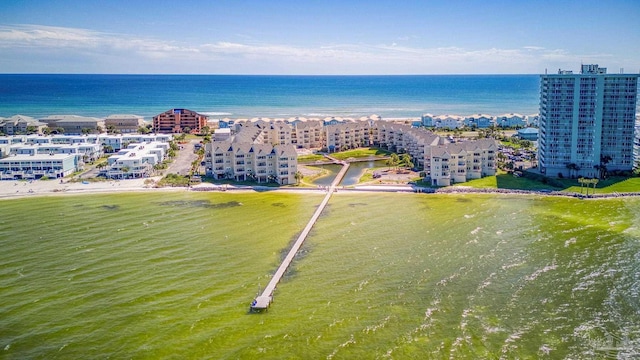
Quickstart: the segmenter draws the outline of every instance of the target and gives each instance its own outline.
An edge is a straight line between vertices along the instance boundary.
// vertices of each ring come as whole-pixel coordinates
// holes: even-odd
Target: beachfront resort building
[[[186,132],[191,133],[200,133],[203,127],[207,125],[208,118],[207,116],[188,109],[172,109],[153,117],[153,131],[157,133],[182,133]]]
[[[130,143],[127,147],[120,150],[115,154],[110,156],[107,160],[108,166],[102,173],[108,178],[114,179],[137,178],[142,178],[151,176],[154,170],[154,166],[162,162],[165,158],[169,148],[169,144],[164,142],[157,142],[153,141],[148,143]]]
[[[453,183],[464,182],[473,179],[478,179],[487,176],[495,175],[496,171],[496,157],[498,149],[497,142],[493,139],[481,139],[479,140],[454,143],[431,147],[429,157],[429,172],[432,185],[437,186],[448,186]]]
[[[74,154],[29,154],[11,155],[5,158],[0,159],[0,180],[33,179],[39,179],[44,177],[51,178],[61,178],[75,172],[78,168],[77,156]]]
[[[486,114],[473,114],[465,117],[464,122],[465,125],[471,128],[477,128],[479,129],[488,128],[495,125],[494,117]]]
[[[8,118],[0,117],[0,133],[7,135],[27,134],[28,132],[38,133],[42,131],[42,129],[46,127],[46,124],[35,119],[31,117],[22,115],[15,115]]]
[[[527,117],[523,115],[515,113],[510,113],[506,114],[503,114],[495,117],[495,124],[500,127],[510,127],[521,128],[527,126]]]
[[[141,177],[149,174],[147,163],[153,166],[165,157],[172,135],[154,134],[106,135],[102,134],[77,136],[73,135],[58,135],[52,136],[32,135],[0,136],[0,179],[5,180],[28,179],[38,179],[42,177],[55,178],[63,177],[83,169],[85,163],[93,161],[102,156],[106,147],[121,157],[125,154],[129,155],[134,148],[136,155],[119,162],[115,161],[118,157],[111,159],[109,164],[110,176],[114,178],[133,177]],[[132,171],[118,172],[123,165]],[[127,152],[121,153],[123,146]],[[140,163],[136,164],[137,159]]]
[[[112,152],[116,152],[124,148],[127,148],[129,144],[136,143],[148,143],[155,142],[168,143],[173,139],[173,135],[169,134],[113,134],[111,135],[101,135],[97,137],[97,142],[103,146],[104,151],[108,153]]]
[[[263,126],[266,124],[246,124],[234,135],[230,139],[222,141],[213,141],[205,145],[205,162],[206,174],[216,179],[254,180],[258,182],[268,182],[272,181],[282,185],[292,184],[296,182],[297,162],[296,147],[292,144],[280,144],[278,139],[270,139],[268,135],[273,130],[271,126]],[[281,127],[275,126],[275,132],[279,135]],[[278,140],[274,146],[271,140]]]
[[[487,139],[473,140],[451,143],[445,138],[435,134],[423,128],[415,128],[405,125],[381,122],[376,122],[372,132],[377,133],[379,145],[392,151],[410,154],[417,169],[423,169],[433,186],[447,186],[453,183],[462,182],[487,176],[495,175],[497,166],[496,158],[498,147],[497,142],[493,139]]]
[[[303,122],[293,124],[277,121],[272,123],[266,120],[239,122],[234,125],[234,133],[228,141],[214,141],[206,147],[205,161],[207,174],[217,179],[232,178],[239,180],[255,179],[259,182],[273,180],[281,184],[290,184],[294,182],[297,163],[296,148],[321,148],[331,152],[360,147],[379,146],[394,152],[410,154],[416,169],[422,169],[435,185],[445,185],[496,174],[497,143],[492,139],[487,139],[450,144],[449,140],[425,129],[366,117],[358,120],[348,119],[334,119],[321,123],[311,123],[306,127],[300,126]],[[318,137],[312,142],[299,143],[300,133],[305,134],[304,129]],[[450,159],[455,155],[456,165],[449,165]],[[456,171],[451,172],[450,167]]]
[[[295,142],[294,145],[298,148],[322,148],[325,139],[323,123],[320,120],[302,121],[296,117],[296,121],[292,122],[294,129]]]
[[[73,115],[51,115],[44,118],[39,119],[39,121],[46,124],[49,129],[62,129],[63,134],[76,135],[98,133],[102,132],[106,126],[103,119]]]
[[[634,132],[638,83],[638,74],[608,74],[606,68],[602,68],[597,65],[582,65],[581,72],[574,75],[572,71],[559,70],[557,74],[549,74],[541,75],[538,163],[541,172],[550,176],[577,177],[598,177],[604,168],[608,171],[631,171],[634,165],[633,154]]]
[[[371,139],[372,129],[370,122],[366,121],[361,121],[359,122],[350,122],[334,124],[325,126],[325,137],[326,142],[325,147],[329,152],[333,152],[356,148],[363,146],[370,146],[372,143]]]
[[[453,129],[462,128],[464,125],[464,117],[456,115],[451,115],[445,114],[447,115],[438,115],[433,118],[433,127],[437,128],[446,129]]]
[[[141,127],[145,127],[146,125],[143,117],[137,115],[125,114],[114,114],[110,115],[104,119],[105,126],[107,130],[112,129],[120,133],[137,133]]]

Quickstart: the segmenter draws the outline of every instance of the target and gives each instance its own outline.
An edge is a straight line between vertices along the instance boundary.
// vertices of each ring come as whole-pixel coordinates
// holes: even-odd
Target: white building
[[[540,171],[551,176],[575,176],[596,177],[600,175],[600,170],[603,166],[609,171],[630,171],[633,167],[633,150],[638,78],[638,74],[606,74],[606,68],[600,68],[596,65],[583,65],[580,74],[560,70],[557,74],[541,75],[540,116],[540,124],[538,162]]]
[[[339,151],[361,147],[366,147],[371,145],[371,127],[369,123],[365,121],[361,121],[359,122],[354,122],[340,123],[333,125],[325,125],[325,131],[326,147],[329,152]]]
[[[205,160],[206,174],[217,179],[228,179],[232,178],[238,181],[254,180],[258,182],[265,182],[274,181],[281,185],[294,184],[296,180],[295,175],[297,171],[297,154],[293,145],[276,145],[245,142],[236,142],[232,140],[218,142],[214,141],[206,145]]]
[[[96,138],[96,141],[104,147],[110,147],[111,150],[116,152],[124,148],[127,148],[129,144],[136,143],[145,143],[158,142],[165,143],[169,142],[173,139],[173,135],[169,134],[135,134],[113,135],[102,134]]]
[[[496,141],[492,139],[483,139],[475,141],[463,142],[433,147],[431,150],[429,159],[424,160],[430,162],[430,177],[432,185],[437,186],[448,186],[454,183],[462,182],[487,176],[495,175],[496,171],[496,156],[498,148]]]
[[[464,124],[472,128],[488,128],[495,124],[494,117],[486,114],[474,114],[467,116],[464,120]]]
[[[433,118],[433,126],[436,128],[451,129],[462,128],[464,125],[464,119],[462,116],[454,115],[440,115]]]
[[[535,127],[539,127],[539,114],[531,114],[527,116],[527,122],[528,126]]]
[[[22,155],[13,155],[0,159],[0,180],[33,179],[39,179],[43,177],[54,178],[61,178],[71,174],[77,170],[77,157],[73,154],[24,154]]]
[[[421,116],[422,125],[426,127],[433,127],[434,125],[434,115],[429,113],[426,113]]]
[[[416,167],[422,169],[431,180],[432,184],[438,186],[447,186],[454,183],[496,174],[496,166],[497,142],[492,139],[484,139],[451,144],[444,138],[422,128],[415,128],[405,125],[386,123],[381,121],[375,123],[373,130],[379,140],[378,145],[399,152],[407,152],[411,157]]]
[[[516,113],[510,113],[506,114],[498,115],[495,120],[496,125],[502,127],[524,127],[527,125],[527,121],[526,116]]]
[[[214,130],[213,139],[211,140],[216,141],[223,141],[228,140],[231,136],[231,129],[229,128],[220,128]]]
[[[129,144],[127,148],[119,150],[117,153],[108,158],[108,167],[105,174],[108,178],[116,179],[131,178],[141,178],[150,176],[152,174],[154,165],[159,164],[164,159],[169,148],[169,143],[152,142],[148,143],[137,143]]]

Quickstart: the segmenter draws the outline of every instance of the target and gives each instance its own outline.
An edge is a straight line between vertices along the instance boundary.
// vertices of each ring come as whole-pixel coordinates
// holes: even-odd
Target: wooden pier
[[[302,245],[313,226],[326,206],[336,188],[344,177],[349,167],[348,162],[340,162],[343,166],[330,186],[326,195],[301,233],[291,249],[261,294],[258,295],[251,304],[251,310],[267,310],[273,299],[273,293],[275,290],[277,285],[288,268],[296,254]]]

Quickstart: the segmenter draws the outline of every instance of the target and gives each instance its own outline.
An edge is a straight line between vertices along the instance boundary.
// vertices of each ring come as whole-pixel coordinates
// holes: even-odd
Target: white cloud
[[[468,49],[457,47],[423,48],[393,44],[335,44],[312,47],[291,46],[283,44],[267,44],[245,39],[246,43],[223,41],[200,44],[181,43],[153,38],[145,38],[124,34],[108,33],[85,29],[31,25],[16,25],[12,26],[0,26],[0,47],[4,53],[32,51],[35,55],[48,52],[65,53],[69,56],[78,56],[105,62],[99,69],[112,66],[114,72],[120,72],[117,56],[126,56],[130,64],[132,57],[148,63],[147,71],[178,72],[182,69],[199,72],[234,73],[249,71],[260,73],[281,73],[283,69],[295,73],[429,73],[536,72],[540,65],[552,67],[559,63],[571,63],[586,59],[599,59],[610,55],[576,55],[561,49],[547,49],[541,46],[525,46],[513,49],[490,48],[486,49]],[[120,65],[128,71],[135,71],[124,65]],[[101,60],[107,54],[109,60]]]

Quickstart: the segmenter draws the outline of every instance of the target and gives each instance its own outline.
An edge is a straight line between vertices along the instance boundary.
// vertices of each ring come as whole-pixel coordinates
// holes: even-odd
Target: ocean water
[[[525,115],[537,113],[539,102],[539,75],[436,75],[414,76],[238,76],[208,75],[54,75],[0,74],[0,116],[6,117],[18,114],[39,117],[56,114],[71,114],[100,117],[124,113],[141,115],[150,121],[153,116],[172,108],[187,108],[209,115],[213,118],[291,117],[298,116],[323,118],[329,116],[357,117],[377,114],[385,118],[400,118],[419,117],[424,113],[466,115],[477,113],[496,115],[515,112]]]
[[[570,358],[579,359],[633,358],[640,348],[640,200],[633,197],[598,200],[532,196],[389,194],[335,194],[275,294],[275,301],[267,313],[251,314],[247,310],[260,285],[264,286],[320,201],[322,195],[274,193],[171,193],[58,196],[1,201],[0,219],[0,359],[46,358],[51,359],[106,358],[165,359],[430,359]]]

